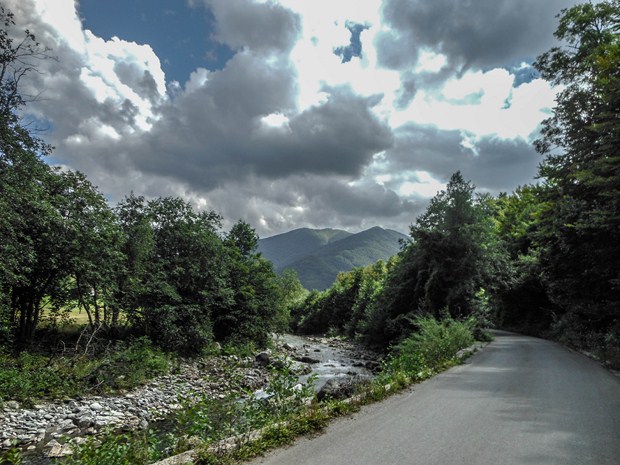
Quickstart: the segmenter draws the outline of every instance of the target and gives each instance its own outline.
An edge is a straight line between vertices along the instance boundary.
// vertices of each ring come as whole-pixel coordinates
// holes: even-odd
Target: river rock
[[[12,400],[4,403],[4,407],[7,409],[13,410],[17,410],[20,408],[20,404],[16,401],[12,401]]]
[[[320,362],[318,359],[315,359],[308,356],[301,356],[303,357],[299,357],[297,360],[303,363],[312,364],[316,364]]]
[[[317,394],[317,400],[322,401],[330,398],[333,399],[342,399],[350,397],[355,393],[355,383],[354,379],[350,377],[344,378],[333,378],[327,381]]]
[[[103,410],[103,406],[99,403],[97,402],[95,402],[90,405],[90,409],[95,411],[99,411]]]
[[[271,361],[271,357],[269,353],[265,351],[260,353],[255,356],[255,360],[259,365],[263,366],[267,366],[269,365]]]

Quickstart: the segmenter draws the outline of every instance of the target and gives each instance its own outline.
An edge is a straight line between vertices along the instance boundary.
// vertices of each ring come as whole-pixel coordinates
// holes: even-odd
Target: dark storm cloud
[[[260,132],[254,139],[258,158],[269,160],[270,163],[257,166],[257,172],[267,176],[283,176],[294,173],[329,173],[355,177],[361,175],[365,166],[370,163],[374,154],[391,146],[392,136],[390,129],[376,118],[370,109],[377,103],[376,98],[364,98],[356,95],[347,87],[326,89],[329,93],[328,101],[320,105],[312,107],[296,116],[289,123],[288,130],[272,129]]]
[[[301,23],[299,17],[294,13],[286,8],[271,2],[257,3],[247,0],[232,1],[228,0],[206,0],[207,5],[210,6],[216,19],[216,29],[215,38],[234,49],[246,47],[259,52],[289,51],[301,29]]]
[[[309,205],[319,211],[316,207],[328,205],[341,216],[350,216],[355,218],[372,217],[387,218],[396,216],[403,212],[412,212],[415,208],[413,202],[402,199],[393,191],[371,182],[366,182],[354,187],[344,183],[326,182],[314,182],[306,187],[306,193],[309,197]]]
[[[397,93],[397,99],[394,105],[400,109],[406,108],[411,102],[419,89],[432,90],[438,89],[446,80],[454,75],[453,71],[446,67],[437,72],[420,72],[416,73],[406,71],[401,74],[401,86]]]
[[[462,144],[462,134],[458,131],[443,131],[436,128],[408,125],[398,130],[395,134],[394,148],[388,151],[386,155],[390,172],[398,173],[407,170],[418,170],[427,171],[440,181],[447,181],[451,174],[459,170],[481,190],[497,193],[501,191],[509,191],[523,184],[532,182],[537,170],[539,156],[528,142],[521,139],[507,140],[494,137],[485,137],[475,143],[475,149],[465,148]]]
[[[392,143],[391,131],[372,114],[371,109],[377,102],[377,98],[363,98],[355,95],[347,88],[325,89],[329,94],[327,101],[292,117],[287,126],[273,128],[263,124],[260,118],[292,105],[294,87],[287,69],[257,71],[260,67],[255,63],[248,65],[254,73],[243,72],[242,55],[237,55],[223,72],[212,73],[203,87],[184,96],[164,111],[138,158],[134,156],[138,169],[177,178],[187,182],[194,188],[208,191],[224,183],[253,174],[273,179],[299,174],[336,174],[353,178],[361,175],[375,153],[390,147]],[[153,152],[159,153],[157,159],[151,156]]]
[[[234,181],[224,188],[219,188],[209,193],[210,205],[216,205],[225,218],[235,219],[241,217],[246,218],[259,229],[260,234],[265,236],[302,226],[320,228],[324,227],[347,228],[354,230],[360,230],[380,224],[388,228],[403,230],[423,208],[422,205],[400,198],[392,191],[369,180],[351,185],[339,176],[294,175],[288,177],[272,181],[257,177],[250,177],[241,182]]]
[[[557,23],[556,15],[563,8],[571,6],[576,2],[568,0],[432,0],[385,0],[382,11],[385,20],[392,30],[381,34],[377,37],[378,56],[383,65],[391,68],[402,69],[414,65],[418,57],[417,52],[420,47],[427,47],[445,54],[454,69],[477,67],[484,69],[499,66],[519,60],[530,60],[556,43],[552,35]]]

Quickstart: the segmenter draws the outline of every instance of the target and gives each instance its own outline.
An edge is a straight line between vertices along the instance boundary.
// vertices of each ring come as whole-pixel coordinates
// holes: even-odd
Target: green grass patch
[[[23,352],[18,355],[0,354],[0,401],[15,400],[27,406],[35,403],[40,400],[51,400],[85,394],[104,394],[134,387],[144,383],[155,376],[168,372],[171,365],[170,356],[152,347],[149,340],[145,338],[140,338],[130,342],[119,342],[113,348],[95,356],[81,353],[70,355],[43,354]]]

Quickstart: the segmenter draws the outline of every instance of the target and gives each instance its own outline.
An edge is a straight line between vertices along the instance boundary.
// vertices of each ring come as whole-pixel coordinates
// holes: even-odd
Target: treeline
[[[76,307],[87,314],[91,330],[146,335],[165,349],[196,353],[212,341],[251,341],[262,346],[273,329],[286,327],[292,302],[292,327],[301,332],[333,331],[361,338],[369,344],[387,346],[409,335],[421,315],[494,322],[503,327],[556,337],[580,348],[599,350],[605,357],[620,360],[620,88],[620,0],[610,0],[594,4],[579,5],[562,12],[556,36],[562,45],[540,56],[534,64],[544,78],[563,87],[551,117],[543,122],[542,135],[534,146],[544,157],[539,169],[540,182],[497,197],[476,193],[473,185],[457,172],[411,227],[409,240],[395,259],[340,275],[333,288],[306,296],[294,274],[276,277],[270,264],[255,253],[257,233],[242,220],[227,232],[221,231],[220,217],[213,212],[195,212],[188,203],[176,198],[145,199],[131,195],[112,208],[81,173],[51,168],[41,160],[52,149],[30,133],[16,115],[26,103],[19,92],[19,82],[47,53],[29,33],[17,44],[8,33],[13,15],[1,8],[0,58],[0,342],[11,349],[32,340],[43,316],[58,320]]]
[[[265,346],[271,331],[286,325],[286,296],[300,287],[288,276],[280,278],[275,275],[271,264],[256,253],[258,236],[247,223],[240,221],[227,232],[221,232],[221,219],[215,212],[198,212],[178,197],[149,200],[132,195],[110,208],[103,195],[80,173],[51,167],[42,160],[52,149],[33,135],[18,117],[19,110],[27,103],[19,91],[20,79],[37,68],[38,60],[47,58],[47,52],[28,30],[21,40],[15,41],[9,33],[14,24],[12,12],[0,7],[0,117],[0,346],[18,348],[32,341],[44,318],[46,328],[60,323],[77,310],[86,313],[91,330],[114,337],[122,335],[145,335],[162,348],[184,353],[198,353],[212,341],[250,342]]]
[[[550,118],[543,122],[542,136],[534,146],[544,157],[539,169],[540,183],[521,187],[511,194],[496,197],[475,194],[474,186],[457,173],[452,176],[446,190],[438,194],[410,230],[410,241],[393,261],[340,275],[331,289],[311,295],[293,311],[293,325],[301,332],[335,331],[357,336],[373,344],[387,345],[399,340],[415,328],[416,315],[425,314],[463,318],[490,319],[502,327],[555,337],[576,347],[599,352],[601,356],[620,364],[620,1],[613,0],[594,4],[583,4],[563,11],[555,35],[562,44],[537,58],[535,65],[542,77],[563,88]]]

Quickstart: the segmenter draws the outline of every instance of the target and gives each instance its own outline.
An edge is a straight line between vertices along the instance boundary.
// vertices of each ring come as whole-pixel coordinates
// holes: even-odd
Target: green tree
[[[145,197],[134,196],[133,193],[118,203],[114,210],[117,225],[120,231],[119,247],[120,255],[120,262],[115,274],[116,282],[113,300],[113,320],[112,325],[116,326],[119,317],[122,312],[130,324],[138,324],[141,318],[142,296],[146,291],[145,286],[149,279],[148,272],[151,261],[156,259],[154,233]]]
[[[539,57],[535,64],[545,79],[564,87],[557,97],[557,105],[551,118],[544,122],[541,140],[537,140],[536,147],[546,157],[540,168],[540,176],[546,181],[543,195],[547,208],[541,218],[539,237],[545,285],[561,320],[575,320],[584,326],[576,332],[585,335],[590,331],[601,333],[617,324],[620,304],[620,32],[620,0],[609,0],[598,3],[586,3],[562,11],[555,35],[563,45],[553,48]]]
[[[20,92],[20,80],[36,68],[37,61],[46,57],[47,50],[39,45],[30,31],[25,31],[21,40],[14,40],[20,35],[13,30],[15,15],[0,5],[0,180],[0,238],[0,342],[9,338],[20,321],[12,289],[26,283],[28,272],[36,260],[33,241],[37,240],[32,234],[44,224],[48,208],[45,201],[46,193],[46,181],[51,174],[50,168],[40,159],[52,149],[39,139],[32,137],[28,130],[20,124],[18,112],[27,101]],[[25,334],[30,331],[19,329],[18,333]],[[30,227],[34,223],[38,225],[34,228]]]
[[[506,263],[504,268],[505,272],[494,275],[493,285],[489,286],[497,324],[502,327],[525,332],[539,334],[544,333],[552,322],[553,306],[548,297],[543,278],[543,271],[540,260],[541,250],[538,240],[541,218],[548,207],[542,198],[543,188],[539,186],[522,186],[510,195],[503,194],[494,200],[494,212],[495,236],[502,245],[505,255]]]
[[[214,320],[214,331],[217,338],[223,340],[230,340],[240,342],[253,342],[264,347],[268,342],[270,333],[275,329],[280,306],[280,290],[272,264],[257,253],[258,237],[254,229],[243,221],[239,221],[232,228],[226,237],[228,269],[228,278],[227,287],[232,291],[232,299],[229,304],[217,308],[213,316]]]
[[[275,330],[281,332],[285,332],[290,330],[291,314],[294,309],[301,305],[310,292],[303,287],[296,271],[292,269],[284,269],[277,277],[277,285],[279,289],[279,297],[278,299],[280,304],[277,308],[277,314],[275,318]]]
[[[229,306],[233,295],[227,284],[227,267],[223,243],[217,233],[221,218],[213,212],[195,212],[187,202],[177,198],[160,198],[148,202],[145,211],[152,230],[153,249],[144,270],[143,281],[139,287],[138,307],[134,309],[133,319],[151,339],[165,349],[187,353],[199,353],[212,339],[212,314],[216,314],[220,308]],[[139,201],[133,199],[138,214],[137,223],[138,230],[141,226]],[[146,238],[150,241],[150,235],[141,231]],[[143,252],[133,249],[138,254]]]
[[[412,241],[402,250],[399,262],[390,273],[383,291],[368,311],[364,324],[366,340],[374,344],[387,344],[408,334],[414,329],[413,322],[418,314],[425,313],[441,318],[445,312],[454,317],[463,317],[471,314],[477,309],[477,293],[489,284],[494,249],[488,197],[475,197],[473,185],[463,179],[458,171],[451,178],[446,189],[437,194],[431,201],[425,213],[420,216],[410,230]]]
[[[121,266],[120,231],[114,215],[103,196],[81,173],[68,171],[60,174],[63,180],[64,187],[59,197],[62,201],[63,219],[65,226],[62,237],[67,243],[67,259],[66,269],[68,276],[60,293],[61,299],[57,304],[58,308],[67,307],[63,298],[68,293],[87,314],[92,327],[104,327],[108,329],[118,323],[118,308],[114,302],[117,280],[116,276]],[[53,291],[51,297],[55,297]]]

